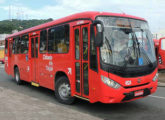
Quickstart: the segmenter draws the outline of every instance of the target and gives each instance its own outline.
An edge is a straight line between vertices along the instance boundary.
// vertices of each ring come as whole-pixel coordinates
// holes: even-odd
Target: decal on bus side
[[[46,65],[46,70],[50,72],[53,71],[53,62],[51,61],[49,61],[49,65]]]
[[[52,56],[43,55],[43,60],[52,60],[53,59]]]
[[[46,65],[46,70],[50,72],[53,71],[53,67],[51,66]]]
[[[27,66],[27,72],[29,72],[30,68],[31,67]]]
[[[71,76],[72,72],[72,68],[68,68],[68,76],[70,74]]]

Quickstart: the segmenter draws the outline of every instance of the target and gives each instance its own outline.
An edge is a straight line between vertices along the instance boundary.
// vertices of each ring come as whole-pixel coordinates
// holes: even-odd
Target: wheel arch
[[[18,68],[19,69],[18,65],[15,64],[13,70],[14,68],[14,72],[15,74],[15,69]]]
[[[60,78],[62,76],[64,76],[68,78],[68,81],[71,86],[69,78],[65,72],[61,71],[57,71],[55,75],[54,82],[54,88],[55,86],[55,85],[59,77]]]

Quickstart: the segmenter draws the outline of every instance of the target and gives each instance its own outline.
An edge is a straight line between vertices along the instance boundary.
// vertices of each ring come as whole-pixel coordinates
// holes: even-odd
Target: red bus
[[[92,103],[96,102],[109,103],[118,103],[131,101],[142,98],[155,92],[157,88],[157,81],[158,77],[157,70],[157,64],[155,55],[154,46],[147,22],[145,19],[129,15],[103,12],[83,12],[37,26],[11,35],[6,38],[5,47],[5,69],[8,74],[13,76],[18,85],[23,81],[26,81],[37,87],[40,86],[53,90],[58,101],[62,103],[69,104],[73,102],[75,97],[90,101]]]
[[[155,45],[156,53],[158,64],[158,69],[161,70],[165,70],[165,37],[163,37],[159,39],[155,39],[154,41]]]

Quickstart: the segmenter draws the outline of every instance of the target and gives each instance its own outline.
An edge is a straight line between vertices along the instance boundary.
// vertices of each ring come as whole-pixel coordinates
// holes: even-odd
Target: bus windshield
[[[99,20],[103,22],[104,28],[104,34],[103,45],[100,49],[101,57],[101,61],[107,64],[114,65],[122,67],[124,66],[131,67],[135,67],[149,65],[156,61],[156,59],[154,49],[154,44],[152,40],[151,33],[150,33],[148,25],[146,21],[137,20],[128,18],[110,17],[97,17],[97,20]]]

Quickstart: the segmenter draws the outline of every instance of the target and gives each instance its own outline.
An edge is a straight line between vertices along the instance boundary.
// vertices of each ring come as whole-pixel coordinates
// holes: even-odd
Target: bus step
[[[31,86],[32,85],[36,87],[39,87],[39,84],[34,82],[31,82]]]

